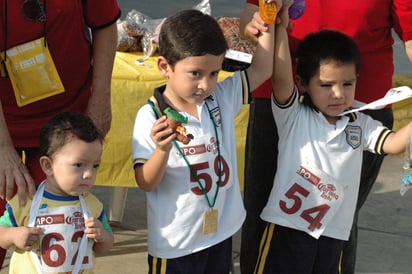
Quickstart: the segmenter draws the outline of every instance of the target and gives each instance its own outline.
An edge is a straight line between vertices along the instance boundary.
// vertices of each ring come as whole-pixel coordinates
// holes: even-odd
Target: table
[[[165,79],[160,75],[156,65],[156,57],[150,57],[143,66],[135,64],[135,60],[142,57],[142,53],[136,52],[131,53],[121,52],[117,52],[116,54],[112,78],[112,94],[111,98],[112,110],[112,123],[111,128],[107,135],[104,143],[102,160],[97,177],[96,185],[103,186],[113,186],[111,206],[108,210],[109,219],[112,221],[120,221],[123,214],[128,187],[137,187],[134,176],[134,171],[132,167],[131,142],[135,116],[139,108],[146,103],[152,94],[155,87],[159,86],[165,83]],[[236,130],[239,178],[242,188],[244,173],[244,148],[248,118],[248,106],[244,106],[235,121]],[[219,82],[233,73],[222,71],[219,75]]]

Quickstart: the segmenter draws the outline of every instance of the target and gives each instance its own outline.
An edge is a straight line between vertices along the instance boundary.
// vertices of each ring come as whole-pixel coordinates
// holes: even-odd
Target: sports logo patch
[[[346,136],[346,140],[349,145],[354,149],[358,148],[359,147],[361,143],[362,131],[360,127],[358,126],[347,126],[345,129]]]

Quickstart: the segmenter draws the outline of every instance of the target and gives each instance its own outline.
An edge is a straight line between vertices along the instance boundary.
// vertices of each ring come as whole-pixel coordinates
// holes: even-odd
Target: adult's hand
[[[0,197],[7,200],[13,198],[15,186],[17,186],[17,192],[21,206],[26,204],[27,191],[30,197],[33,197],[35,192],[35,184],[27,168],[23,163],[21,158],[15,149],[11,140],[5,121],[2,109],[0,103]]]
[[[104,135],[106,135],[110,129],[112,116],[111,110],[110,97],[110,91],[104,91],[100,90],[100,91],[93,90],[92,95],[89,101],[88,105],[88,109],[86,114],[92,119],[95,124],[97,128],[99,128]]]
[[[17,153],[14,147],[6,146],[2,145],[0,149],[0,198],[8,200],[12,198],[14,194],[15,184],[17,187],[17,192],[21,206],[26,204],[26,191],[28,191],[30,197],[33,197],[35,190],[35,186],[34,181],[29,173],[28,169],[26,167],[23,163],[21,157]]]

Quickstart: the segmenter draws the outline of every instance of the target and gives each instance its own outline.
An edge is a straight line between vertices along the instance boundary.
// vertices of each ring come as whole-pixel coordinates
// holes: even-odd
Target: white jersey
[[[241,195],[237,173],[237,162],[234,120],[243,105],[249,101],[249,92],[245,72],[237,72],[232,76],[217,84],[216,91],[198,107],[199,120],[185,112],[180,113],[188,117],[188,123],[184,124],[186,131],[195,137],[188,145],[176,142],[197,175],[202,186],[192,175],[186,162],[177,149],[173,147],[170,153],[166,170],[161,183],[151,192],[147,192],[148,240],[148,249],[150,255],[163,258],[175,258],[193,253],[217,244],[230,237],[240,229],[245,217],[245,212]],[[147,104],[138,111],[135,122],[132,141],[133,164],[143,164],[151,155],[155,149],[155,145],[150,136],[151,129],[157,117],[151,105]],[[216,233],[203,234],[202,229],[204,212],[210,208],[202,189],[207,192],[208,199],[212,205],[217,193],[214,209],[218,210],[218,227]],[[164,110],[166,106],[162,94],[164,87],[156,89],[151,100],[159,111]],[[219,165],[223,171],[220,186],[217,191]],[[220,165],[218,159],[218,153],[223,157]],[[218,152],[217,140],[220,144]],[[215,127],[210,115],[217,126]]]
[[[317,239],[321,235],[343,240],[347,240],[349,236],[357,201],[361,170],[363,150],[368,150],[372,152],[382,154],[382,146],[385,139],[391,131],[385,127],[381,123],[362,113],[353,114],[341,117],[335,125],[330,124],[322,113],[307,105],[299,103],[297,89],[291,99],[286,105],[278,105],[273,98],[272,103],[273,114],[278,128],[279,140],[278,166],[272,190],[266,206],[262,212],[261,218],[266,221],[306,232]]]

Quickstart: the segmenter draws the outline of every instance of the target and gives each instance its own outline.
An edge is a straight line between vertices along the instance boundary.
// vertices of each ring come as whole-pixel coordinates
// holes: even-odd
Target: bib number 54
[[[284,194],[288,199],[292,201],[291,205],[289,207],[287,201],[281,200],[279,201],[279,205],[282,211],[287,214],[292,215],[301,213],[298,215],[310,224],[307,228],[311,231],[314,231],[315,229],[319,229],[322,225],[321,221],[326,214],[330,208],[330,206],[326,204],[323,204],[312,207],[306,208],[302,208],[302,203],[305,207],[304,199],[307,199],[310,193],[307,189],[296,183]]]

